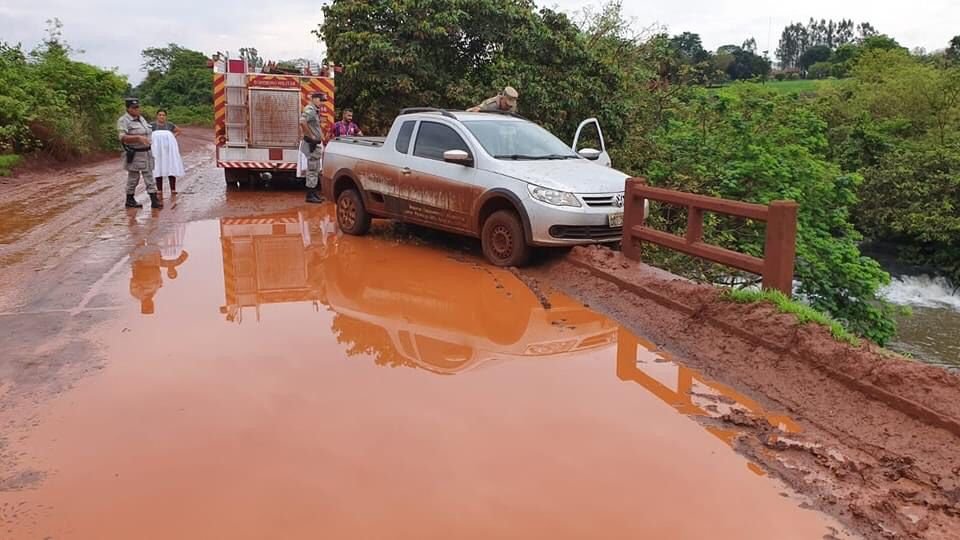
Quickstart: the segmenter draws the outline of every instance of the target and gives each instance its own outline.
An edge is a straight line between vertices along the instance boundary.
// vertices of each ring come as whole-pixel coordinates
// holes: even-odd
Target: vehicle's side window
[[[414,149],[414,156],[443,161],[443,152],[450,150],[462,150],[470,153],[470,149],[457,132],[448,126],[439,123],[423,121],[420,125]]]
[[[415,121],[406,121],[401,126],[397,138],[395,146],[396,150],[405,155],[409,150],[409,146],[412,133],[415,126]]]

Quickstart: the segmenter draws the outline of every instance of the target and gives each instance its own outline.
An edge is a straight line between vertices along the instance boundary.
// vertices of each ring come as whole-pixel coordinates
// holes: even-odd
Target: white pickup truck
[[[564,246],[601,242],[616,242],[621,238],[626,174],[611,169],[598,123],[596,127],[600,149],[586,148],[576,152],[570,147],[543,128],[515,115],[496,113],[476,113],[419,108],[403,110],[385,138],[343,137],[332,140],[323,151],[322,184],[325,198],[336,202],[337,223],[346,234],[361,235],[368,231],[372,216],[419,224],[480,238],[485,258],[499,266],[523,265],[532,246]],[[580,125],[576,139],[584,128],[597,121],[591,119]]]

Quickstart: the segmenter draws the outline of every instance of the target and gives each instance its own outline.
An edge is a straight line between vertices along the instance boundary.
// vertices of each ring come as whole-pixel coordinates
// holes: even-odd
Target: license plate
[[[608,214],[608,225],[611,227],[623,227],[623,219],[624,213],[617,213],[615,214]]]

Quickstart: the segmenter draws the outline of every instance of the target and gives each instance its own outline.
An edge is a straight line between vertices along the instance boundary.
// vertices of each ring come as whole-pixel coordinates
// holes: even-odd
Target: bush
[[[830,77],[834,70],[834,66],[828,62],[817,62],[810,67],[808,71],[808,77],[812,79],[824,79]]]
[[[8,176],[11,174],[11,170],[19,164],[22,160],[21,156],[14,154],[9,154],[5,155],[0,155],[0,176]]]
[[[10,151],[20,154],[37,151],[42,151],[59,160],[65,160],[99,150],[116,148],[115,123],[123,108],[122,98],[127,86],[125,78],[111,71],[69,59],[70,48],[56,41],[46,41],[42,46],[26,55],[20,47],[0,42],[0,151]]]
[[[167,107],[149,105],[144,107],[144,116],[152,121],[156,116],[157,109],[165,109],[168,113],[167,117],[169,121],[174,123],[179,126],[212,127],[214,120],[213,105],[182,106],[178,105]]]

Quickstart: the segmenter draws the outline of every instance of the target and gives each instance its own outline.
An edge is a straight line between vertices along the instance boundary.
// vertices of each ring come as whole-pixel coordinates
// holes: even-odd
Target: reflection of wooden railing
[[[763,276],[763,288],[779,290],[789,296],[792,291],[798,204],[791,201],[775,201],[766,206],[698,195],[677,191],[647,186],[644,178],[630,178],[626,183],[622,251],[628,257],[638,261],[640,257],[639,242],[649,242],[691,255]],[[704,211],[719,213],[766,222],[764,258],[759,258],[703,242],[703,215]],[[649,228],[645,224],[645,203],[647,199],[685,207],[689,213],[685,238]]]
[[[638,353],[641,347],[649,352],[651,357],[658,356],[663,357],[665,353],[655,353],[657,347],[621,327],[617,340],[617,358],[616,371],[619,379],[638,383],[655,396],[681,413],[690,416],[711,417],[709,413],[693,401],[693,391],[695,381],[707,387],[718,395],[731,400],[736,405],[747,410],[752,414],[765,418],[771,425],[789,433],[798,433],[802,429],[790,417],[767,413],[760,404],[727,386],[711,381],[698,372],[681,365],[677,365],[677,383],[675,391],[643,371],[638,365]],[[707,431],[731,447],[740,430],[723,428],[715,426],[704,426]],[[762,475],[762,470],[751,463],[749,469]]]

